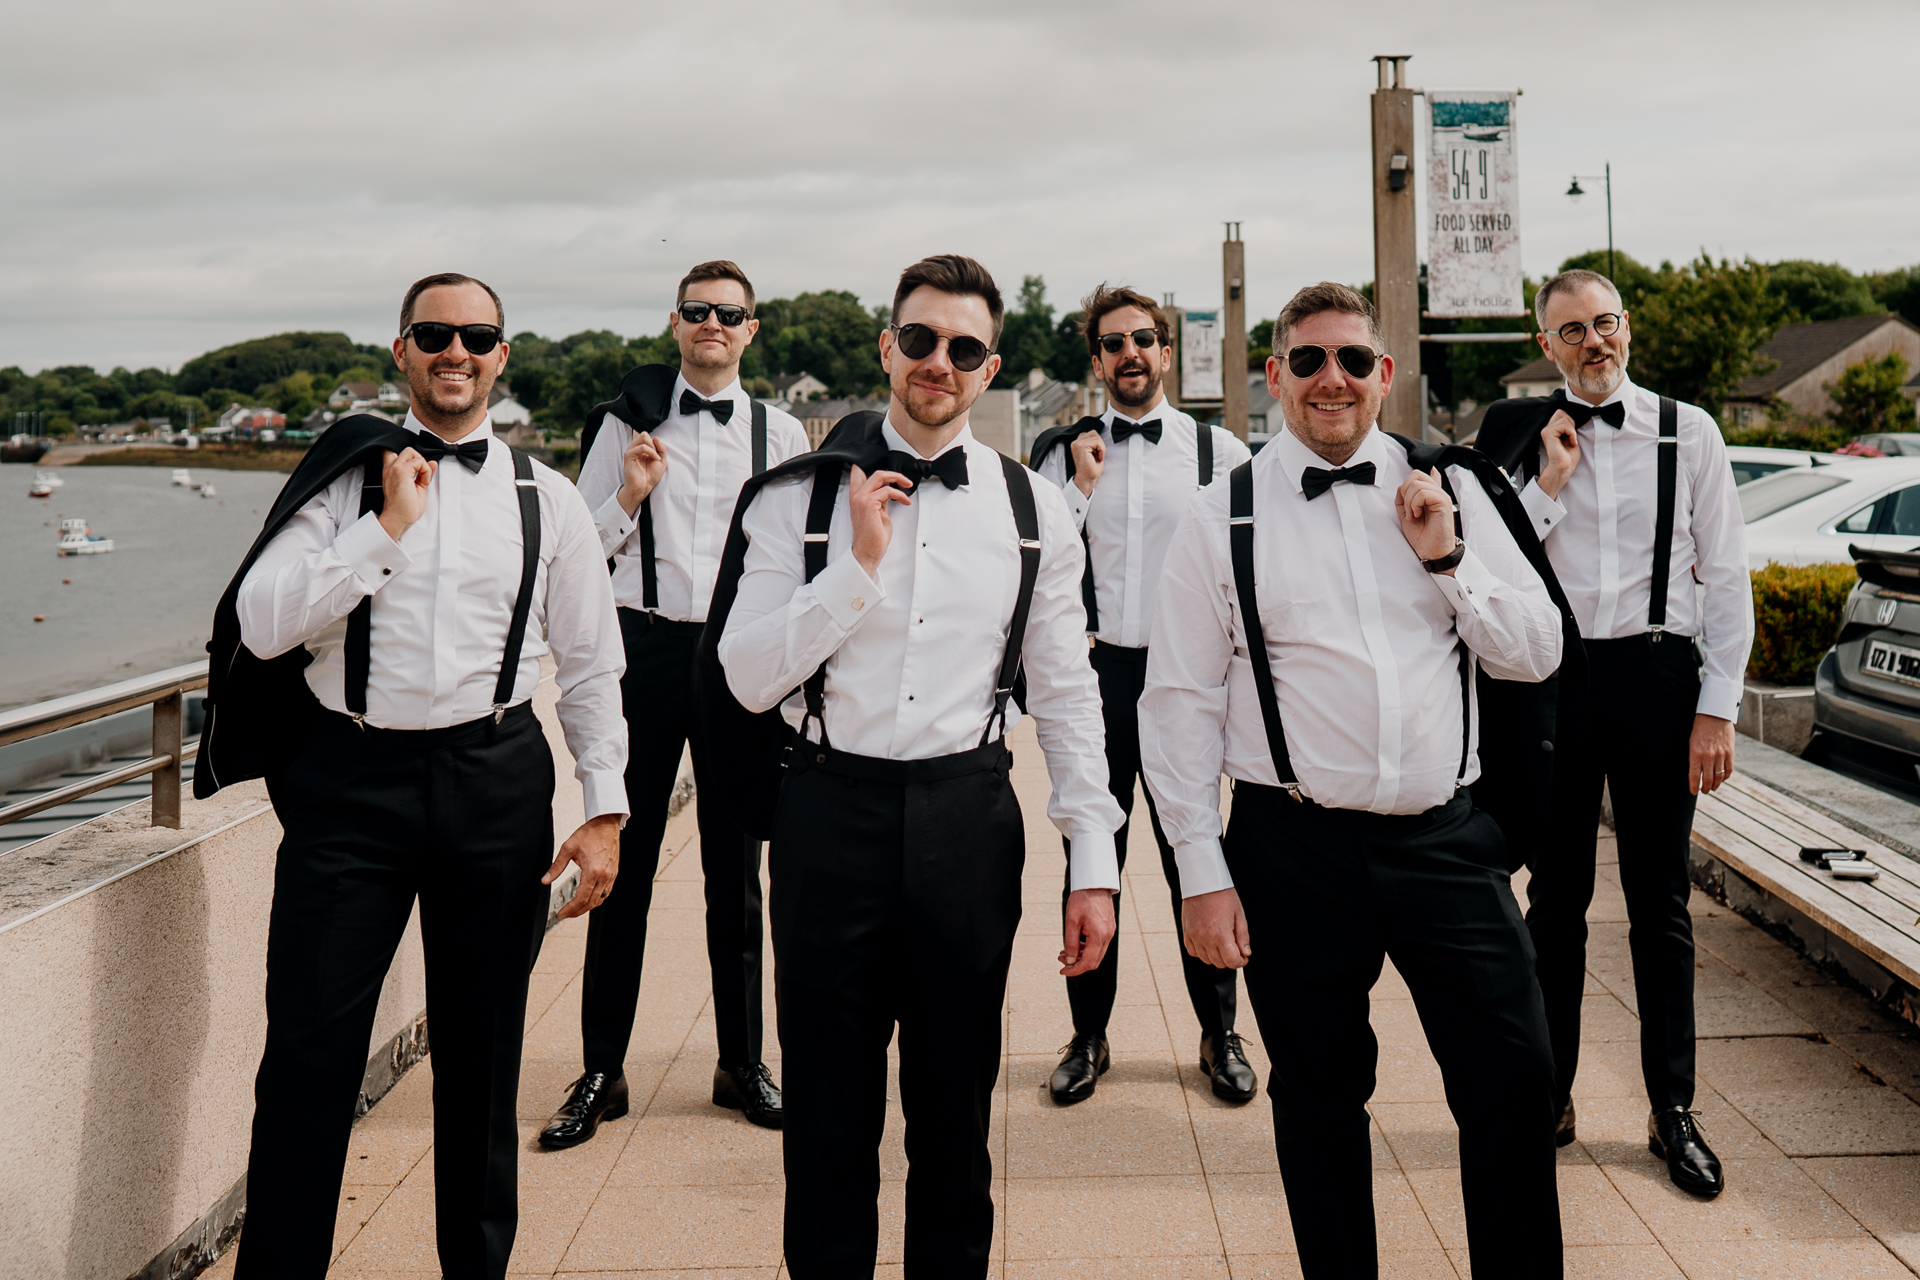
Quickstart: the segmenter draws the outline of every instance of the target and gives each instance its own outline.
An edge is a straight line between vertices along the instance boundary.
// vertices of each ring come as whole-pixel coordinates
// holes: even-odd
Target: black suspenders
[[[512,700],[537,574],[541,542],[538,495],[530,455],[510,447],[523,536],[522,573],[492,703],[494,723],[499,724]],[[365,729],[366,693],[370,668],[371,596],[362,599],[349,614],[345,646],[344,698],[350,718]],[[385,492],[376,478],[363,484],[360,514],[382,511]],[[374,477],[373,463],[367,464],[366,475]]]
[[[1229,535],[1233,575],[1269,749],[1281,787],[1297,800],[1302,798],[1286,744],[1266,642],[1260,620],[1254,570],[1254,529],[1252,460],[1236,466],[1230,475]],[[1458,776],[1463,782],[1471,749],[1471,658],[1463,643],[1459,648],[1462,697],[1463,737]],[[1458,504],[1455,500],[1456,537],[1459,532]]]
[[[1090,542],[1083,523],[1081,533],[1085,555],[1085,564],[1082,581],[1083,604],[1087,615],[1087,631],[1090,635],[1099,629],[1095,582],[1093,573]],[[1212,427],[1204,423],[1197,423],[1197,484],[1202,489],[1212,482],[1214,471],[1214,447]],[[1071,452],[1071,442],[1063,442],[1061,447],[1066,449],[1065,473],[1070,482],[1075,470]]]
[[[984,747],[991,740],[996,723],[1004,735],[1007,704],[1019,675],[1023,642],[1041,556],[1037,515],[1028,468],[1006,455],[996,455],[1000,459],[1019,540],[1021,575],[1015,605],[1009,623],[1007,646],[995,681],[994,704],[979,745]],[[831,523],[838,493],[838,472],[815,472],[803,541],[805,581],[810,582],[826,567]],[[824,691],[827,670],[823,662],[802,685],[806,708],[800,731],[803,738],[808,718],[820,724],[820,745],[831,748],[824,721]]]
[[[1648,623],[1650,642],[1658,642],[1664,634],[1677,489],[1677,402],[1663,395],[1659,400],[1659,436],[1658,441],[1656,519]]]
[[[643,597],[643,610],[650,612],[659,608],[655,538],[650,506],[650,495],[642,501],[636,517],[640,541]],[[752,474],[758,476],[767,469],[767,407],[758,400],[751,400],[751,452]],[[614,566],[610,558],[609,569]]]

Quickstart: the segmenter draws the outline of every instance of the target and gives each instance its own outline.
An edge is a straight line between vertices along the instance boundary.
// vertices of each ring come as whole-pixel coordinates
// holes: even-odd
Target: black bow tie
[[[704,410],[712,415],[717,422],[724,425],[730,421],[736,404],[731,398],[713,401],[703,399],[693,390],[687,389],[682,392],[679,406],[681,415],[691,417]]]
[[[489,444],[486,439],[479,439],[457,444],[449,444],[430,432],[421,432],[415,448],[426,461],[438,462],[450,455],[455,456],[461,464],[474,473],[480,472],[488,456]]]
[[[1159,444],[1163,428],[1162,420],[1158,418],[1142,422],[1136,422],[1116,414],[1112,422],[1111,430],[1113,439],[1116,445],[1136,434],[1143,435],[1152,443]]]
[[[916,487],[927,479],[938,477],[950,491],[968,483],[969,478],[965,449],[956,447],[930,460],[896,450],[889,452],[878,469],[898,472],[908,477]]]
[[[1616,429],[1623,427],[1626,411],[1625,401],[1616,401],[1596,407],[1568,398],[1563,391],[1555,393],[1558,400],[1557,408],[1567,413],[1577,427],[1587,425],[1593,418],[1598,417]]]
[[[1375,482],[1376,468],[1373,462],[1364,462],[1348,467],[1328,469],[1308,466],[1302,473],[1302,488],[1307,499],[1311,501],[1327,491],[1336,482],[1345,481],[1351,484],[1372,486]]]

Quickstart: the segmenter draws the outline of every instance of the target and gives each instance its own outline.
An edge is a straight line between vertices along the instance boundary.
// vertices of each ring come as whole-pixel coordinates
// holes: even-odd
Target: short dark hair
[[[1080,329],[1086,340],[1091,355],[1097,360],[1099,355],[1099,325],[1104,316],[1120,309],[1131,307],[1139,309],[1149,316],[1159,341],[1164,345],[1171,343],[1171,324],[1162,307],[1143,294],[1128,286],[1110,286],[1103,281],[1081,304],[1084,316]]]
[[[687,290],[690,285],[707,280],[729,279],[740,283],[745,294],[747,311],[751,315],[755,308],[755,291],[750,281],[741,268],[730,260],[713,260],[693,266],[679,283],[676,299],[676,306],[685,300]]]
[[[1293,327],[1315,315],[1330,312],[1361,316],[1367,321],[1371,336],[1377,347],[1384,348],[1385,342],[1374,305],[1364,295],[1345,285],[1329,281],[1322,281],[1299,290],[1281,312],[1276,321],[1272,351],[1277,355],[1286,350],[1288,334]]]
[[[1618,287],[1607,277],[1591,270],[1571,269],[1560,273],[1544,282],[1535,294],[1534,307],[1536,323],[1542,331],[1546,331],[1546,313],[1550,297],[1557,293],[1574,291],[1587,286],[1597,285],[1613,295],[1616,304],[1625,309]]]
[[[990,347],[996,347],[1002,331],[1004,312],[1002,296],[989,272],[975,260],[958,254],[944,254],[927,257],[908,267],[902,273],[893,299],[892,322],[898,325],[904,301],[922,286],[958,296],[977,296],[985,301],[990,312],[992,333]]]
[[[445,286],[475,285],[483,289],[493,301],[496,309],[496,322],[505,334],[504,308],[499,295],[493,288],[477,278],[454,272],[445,272],[431,275],[415,282],[406,292],[400,314],[400,330],[403,334],[412,321],[414,309],[419,296],[428,289]]]

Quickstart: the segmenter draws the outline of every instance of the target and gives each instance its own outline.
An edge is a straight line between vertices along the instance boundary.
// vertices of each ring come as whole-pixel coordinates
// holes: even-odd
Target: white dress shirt
[[[1534,521],[1584,639],[1628,638],[1648,632],[1657,497],[1658,395],[1625,380],[1602,404],[1624,401],[1628,411],[1618,430],[1596,417],[1577,430],[1582,459],[1555,501],[1531,481],[1520,495]],[[1730,720],[1738,718],[1754,624],[1743,520],[1723,439],[1713,419],[1701,409],[1682,402],[1677,415],[1678,476],[1664,630],[1699,639],[1704,661],[1696,711]],[[1704,585],[1704,601],[1696,600],[1695,581]]]
[[[1375,463],[1373,486],[1339,483],[1309,502],[1300,484],[1305,467],[1327,465],[1285,430],[1254,458],[1254,566],[1264,633],[1290,758],[1303,794],[1327,807],[1412,815],[1443,803],[1480,774],[1475,744],[1461,774],[1463,704],[1457,646],[1461,641],[1495,677],[1534,682],[1557,670],[1562,648],[1560,613],[1472,473],[1450,468],[1468,550],[1453,575],[1429,574],[1401,531],[1394,495],[1409,472],[1405,449],[1376,428],[1346,464]],[[1232,567],[1229,533],[1229,485],[1215,484],[1198,496],[1167,551],[1140,710],[1143,772],[1158,802],[1161,825],[1175,849],[1185,897],[1232,886],[1220,847],[1219,774],[1270,787],[1280,782],[1267,743]]]
[[[1107,453],[1102,475],[1090,497],[1065,473],[1071,440],[1049,452],[1038,473],[1059,487],[1077,524],[1085,532],[1093,566],[1099,641],[1133,649],[1147,645],[1154,616],[1155,594],[1166,546],[1200,486],[1198,478],[1198,430],[1210,430],[1213,443],[1213,479],[1225,475],[1251,455],[1246,445],[1225,429],[1198,426],[1193,418],[1163,400],[1139,422],[1160,421],[1163,431],[1157,444],[1139,433],[1116,445],[1113,436],[1114,421],[1125,416],[1111,406],[1101,417]]]
[[[801,727],[805,699],[795,690],[824,660],[826,667],[824,718],[827,739],[837,750],[900,761],[933,758],[975,749],[988,725],[1020,579],[1018,539],[1000,456],[963,429],[948,448],[966,450],[969,482],[951,491],[937,477],[918,485],[910,504],[891,505],[892,534],[875,582],[851,553],[852,525],[844,496],[835,503],[828,543],[828,564],[810,584],[804,581],[803,538],[812,485],[796,481],[762,489],[743,519],[751,543],[719,652],[734,697],[755,712],[780,704],[790,725]],[[1120,888],[1113,837],[1123,817],[1108,791],[1101,706],[1085,638],[1079,584],[1084,562],[1079,536],[1056,488],[1035,482],[1034,494],[1042,551],[1022,649],[1028,700],[1053,784],[1048,816],[1069,839],[1071,888]],[[913,452],[890,422],[883,429],[889,448]],[[1018,707],[1008,703],[1008,728],[1018,721]]]
[[[303,643],[314,656],[304,676],[323,707],[345,714],[345,642],[348,615],[365,597],[373,596],[366,721],[375,727],[408,730],[444,728],[489,716],[523,569],[521,514],[509,448],[493,435],[490,419],[461,441],[487,440],[490,451],[481,471],[473,474],[451,453],[440,462],[428,488],[424,513],[395,543],[374,514],[360,515],[363,469],[351,468],[297,512],[260,554],[237,595],[242,641],[259,658],[273,658]],[[629,813],[624,778],[628,745],[619,686],[625,653],[592,517],[572,484],[535,460],[542,535],[535,588],[511,703],[530,700],[540,679],[540,657],[551,653],[557,666],[560,721],[584,791],[586,817]],[[423,434],[425,426],[409,413],[405,426]]]
[[[690,388],[683,374],[674,384],[669,415],[653,433],[667,456],[666,472],[649,496],[655,551],[658,613],[667,619],[704,622],[739,492],[752,473],[751,400],[737,380],[712,400],[731,400],[736,408],[724,425],[703,409],[691,417],[680,414],[681,395]],[[637,511],[629,516],[616,496],[623,482],[625,450],[637,434],[631,425],[610,414],[582,467],[578,489],[592,512],[604,554],[614,560],[613,589],[617,605],[641,611],[645,597]],[[811,448],[803,425],[789,413],[767,407],[767,468],[773,467]]]

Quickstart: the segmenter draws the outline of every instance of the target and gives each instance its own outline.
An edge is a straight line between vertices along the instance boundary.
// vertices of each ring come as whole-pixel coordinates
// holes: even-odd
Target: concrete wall
[[[179,1274],[205,1246],[202,1235],[229,1229],[248,1155],[253,1078],[264,1041],[264,953],[279,827],[260,782],[233,787],[205,802],[185,801],[181,831],[156,831],[141,804],[0,858],[0,880],[53,886],[44,905],[0,921],[0,1238],[0,1280],[121,1280],[157,1263],[149,1275]],[[424,1009],[424,974],[416,909],[383,991],[369,1053],[375,1064],[415,1027]],[[549,679],[535,696],[563,779],[554,805],[557,839],[579,825],[582,801],[553,711],[557,691]],[[58,874],[62,860],[81,863],[116,845],[153,853],[84,888]]]
[[[1017,459],[1022,456],[1019,426],[1020,418],[1020,403],[1018,390],[1002,389],[984,391],[970,410],[969,425],[976,439],[988,446]]]

